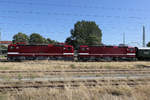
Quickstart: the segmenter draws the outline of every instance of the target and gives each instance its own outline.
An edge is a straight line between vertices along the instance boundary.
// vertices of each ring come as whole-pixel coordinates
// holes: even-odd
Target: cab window
[[[71,47],[68,47],[69,52],[71,49]]]
[[[19,49],[19,47],[16,47],[16,49]]]
[[[149,53],[149,51],[148,50],[144,50],[143,53],[144,55],[148,55]]]
[[[86,51],[90,49],[86,47],[84,47],[80,49],[83,51]]]
[[[16,48],[13,46],[10,47],[11,50]]]
[[[133,52],[134,50],[134,48],[128,48],[128,51]]]
[[[68,50],[69,51],[73,49],[70,47],[64,47],[64,50]]]
[[[66,50],[66,47],[64,47],[64,50]]]

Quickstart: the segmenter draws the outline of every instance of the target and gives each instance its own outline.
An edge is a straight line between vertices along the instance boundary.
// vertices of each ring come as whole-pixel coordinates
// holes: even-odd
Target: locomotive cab
[[[19,51],[18,53],[19,49],[18,51],[19,47],[15,44],[12,44],[8,45],[7,59],[10,60],[17,60],[18,59]]]
[[[74,50],[73,46],[69,45],[64,45],[63,50],[63,54],[65,59],[63,60],[73,60],[74,58]]]
[[[131,56],[135,56],[136,54],[136,48],[132,47],[128,47],[127,50],[127,55]]]
[[[74,51],[73,46],[68,45],[64,45],[63,51],[64,55],[68,56],[72,56],[74,53]]]
[[[126,56],[127,54],[126,58],[133,60],[137,60],[136,57],[137,48],[135,47],[128,47],[127,50]]]
[[[87,61],[89,57],[89,47],[86,45],[81,45],[78,50],[78,58],[79,62],[80,60]]]

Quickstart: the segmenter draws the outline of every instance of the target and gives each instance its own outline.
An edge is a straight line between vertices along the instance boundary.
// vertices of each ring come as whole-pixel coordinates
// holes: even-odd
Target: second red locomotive
[[[91,60],[101,61],[105,60],[103,61],[119,60],[136,60],[136,48],[132,47],[124,46],[91,46],[83,45],[79,47],[78,54],[78,60],[84,60],[82,61]]]

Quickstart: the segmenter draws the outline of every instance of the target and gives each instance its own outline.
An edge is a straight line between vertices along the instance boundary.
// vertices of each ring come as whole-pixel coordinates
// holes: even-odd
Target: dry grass
[[[75,88],[73,89],[69,87],[65,87],[64,89],[52,89],[47,88],[37,89],[24,89],[22,92],[16,91],[16,94],[10,95],[8,92],[9,98],[6,100],[149,100],[150,96],[150,86],[140,86],[134,87],[124,86],[112,87],[114,86],[104,87],[99,87],[87,88],[83,86],[79,87],[81,88]]]
[[[64,89],[48,88],[33,89],[33,88],[28,89],[24,89],[21,91],[16,90],[15,92],[11,92],[3,94],[0,95],[0,100],[150,100],[150,86],[144,86],[130,87],[126,85],[124,86],[120,86],[116,87],[112,86],[107,86],[88,88],[84,86],[82,86],[79,88],[74,88],[67,86]],[[50,61],[46,60],[44,61],[35,61],[15,62],[0,62],[0,70],[28,70],[26,71],[35,70],[42,70],[40,71],[49,70],[58,70],[77,69],[130,69],[149,68],[150,62],[81,62],[61,61]],[[29,73],[33,77],[34,79],[34,74]],[[21,78],[21,75],[17,77]]]
[[[99,69],[103,69],[101,68],[110,69],[119,69],[117,68],[124,69],[128,69],[145,68],[150,68],[150,62],[143,62],[145,61],[141,62],[79,62],[63,61],[51,61],[46,60],[42,61],[33,61],[17,62],[0,62],[0,70],[45,70],[66,69],[94,69],[92,68]]]

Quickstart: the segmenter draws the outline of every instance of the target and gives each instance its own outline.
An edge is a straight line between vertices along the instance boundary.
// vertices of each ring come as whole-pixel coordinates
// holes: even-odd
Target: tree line
[[[13,36],[13,38],[12,42],[15,44],[16,43],[20,43],[33,44],[54,44],[58,43],[58,41],[52,40],[49,38],[45,38],[38,33],[33,33],[29,36],[24,33],[20,32],[18,33]]]
[[[102,32],[98,25],[93,21],[87,21],[81,20],[83,21],[79,21],[74,24],[74,28],[70,31],[71,34],[72,35],[67,38],[66,37],[65,43],[69,45],[73,45],[76,49],[77,47],[78,49],[79,45],[101,45],[102,43],[101,44],[102,36]],[[29,36],[23,33],[20,32],[18,33],[17,34],[13,36],[13,43],[22,42],[24,42],[30,44],[54,44],[58,43],[58,41],[52,40],[49,38],[45,38],[41,36],[41,35],[37,33],[33,33]]]

